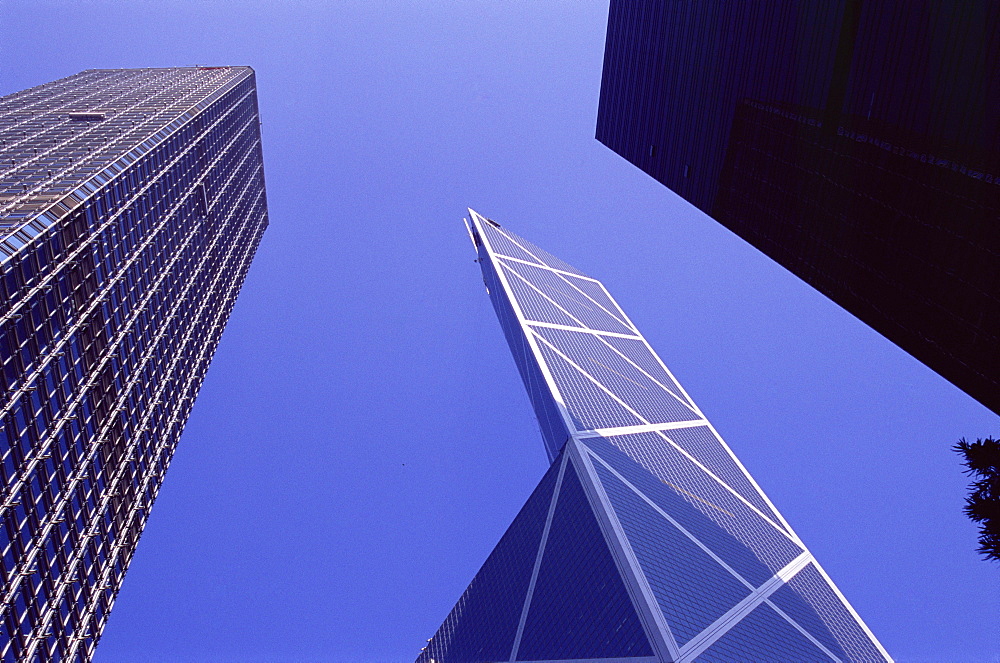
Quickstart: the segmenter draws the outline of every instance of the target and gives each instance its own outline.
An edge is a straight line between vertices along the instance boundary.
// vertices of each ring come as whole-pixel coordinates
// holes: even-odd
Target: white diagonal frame
[[[635,329],[634,325],[624,319],[624,314],[618,306],[618,313],[610,310],[592,296],[580,288],[570,280],[570,276],[565,273],[559,272],[555,272],[556,276],[564,281],[607,313],[629,328]],[[606,292],[606,290],[601,283],[597,280],[596,285]]]
[[[798,539],[775,523],[771,518],[710,470],[696,458],[661,432],[657,430],[657,434],[724,488],[773,527],[784,536],[800,546],[802,545]],[[642,416],[611,391],[541,336],[537,338],[550,348],[585,377],[607,394],[641,421],[647,424],[651,423]]]
[[[676,659],[677,663],[690,663],[713,644],[755,608],[765,601],[774,592],[814,560],[808,551],[804,551],[757,588],[731,567],[696,537],[668,514],[595,452],[586,447],[586,453],[592,460],[596,460],[636,495],[640,498],[741,583],[750,589],[751,593],[682,647]],[[780,611],[780,615],[837,663],[843,662],[787,615]]]
[[[587,327],[576,327],[567,325],[531,320],[527,320],[526,323],[533,327],[549,328],[589,334],[599,336],[606,336],[630,339],[639,340],[639,336],[632,334],[625,334],[618,332],[613,332],[602,330],[597,330]]]
[[[703,419],[703,415],[695,410],[691,405],[682,398],[666,387],[659,382],[652,378],[650,378],[673,398],[683,405],[688,409],[692,411],[692,414],[700,419]],[[538,334],[532,329],[531,331],[533,335],[534,334],[548,346],[552,348],[562,357],[566,358],[566,355],[557,349],[555,347],[553,344],[542,336]],[[582,372],[587,375],[590,379],[594,381],[606,391],[617,399],[618,399],[618,396],[609,391],[594,378],[584,371],[578,368]],[[566,361],[570,361],[568,357]],[[577,364],[573,363],[574,367]],[[532,324],[531,327],[536,326]],[[569,330],[573,330],[570,327]],[[589,331],[595,331],[593,330],[588,330]],[[585,331],[583,330],[577,330],[580,331]],[[642,338],[640,337],[634,337],[637,338]],[[644,420],[642,417],[639,418]],[[647,373],[647,377],[649,377]],[[541,326],[543,325],[536,325]]]
[[[558,303],[534,284],[527,278],[509,266],[505,264],[503,260],[498,260],[497,263],[505,270],[516,277],[563,313],[578,323],[581,327],[590,328],[576,316],[571,313],[563,306]]]
[[[517,656],[531,602],[539,573],[558,500],[565,472],[568,456],[564,454],[553,489],[544,525],[527,590],[521,612],[510,655],[509,661],[514,662]]]

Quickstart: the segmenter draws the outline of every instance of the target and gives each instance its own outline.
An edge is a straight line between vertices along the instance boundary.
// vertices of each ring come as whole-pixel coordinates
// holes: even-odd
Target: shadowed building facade
[[[92,70],[0,98],[0,484],[0,659],[4,661],[86,661],[91,658],[180,435],[267,222],[267,214],[254,73],[249,67],[191,67],[166,69]]]
[[[984,0],[745,0],[611,0],[596,138],[791,271],[983,404],[1000,414],[1000,112],[1000,4]]]
[[[485,284],[537,416],[551,466],[419,658],[418,663],[477,663],[497,661],[608,661],[730,663],[734,661],[889,661],[887,653],[601,283],[470,210],[472,235]]]

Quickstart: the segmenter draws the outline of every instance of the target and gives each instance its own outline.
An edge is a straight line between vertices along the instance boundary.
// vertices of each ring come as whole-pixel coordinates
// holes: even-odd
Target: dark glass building
[[[499,661],[683,663],[888,661],[888,655],[804,545],[601,283],[472,211],[470,231],[490,297],[537,416],[552,465],[417,661],[421,663],[479,663]]]
[[[1000,3],[987,0],[611,0],[596,138],[780,263],[995,412],[1000,413],[1000,111]]]
[[[254,74],[249,67],[196,67],[188,68],[89,71],[0,98],[0,468],[0,661],[86,661],[91,658],[178,440],[268,219],[267,215]]]

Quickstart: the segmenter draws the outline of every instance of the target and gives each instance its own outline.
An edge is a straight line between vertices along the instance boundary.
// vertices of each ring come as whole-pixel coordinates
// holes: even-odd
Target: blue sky
[[[0,6],[0,95],[90,68],[246,63],[257,69],[271,223],[240,296],[98,649],[96,662],[249,661],[409,662],[437,628],[545,470],[545,454],[531,410],[483,287],[461,219],[470,205],[604,282],[898,662],[1000,661],[1000,568],[975,557],[975,528],[960,515],[966,480],[950,447],[959,438],[1000,434],[996,416],[594,140],[607,2],[145,2],[6,0]]]

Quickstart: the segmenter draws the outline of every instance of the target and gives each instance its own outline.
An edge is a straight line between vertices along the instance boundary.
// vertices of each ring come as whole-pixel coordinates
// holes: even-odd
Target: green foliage
[[[964,511],[971,520],[980,524],[979,553],[991,560],[1000,561],[1000,440],[985,438],[969,444],[963,437],[953,448],[964,457],[965,473],[976,478],[970,485],[970,493],[966,500]]]

